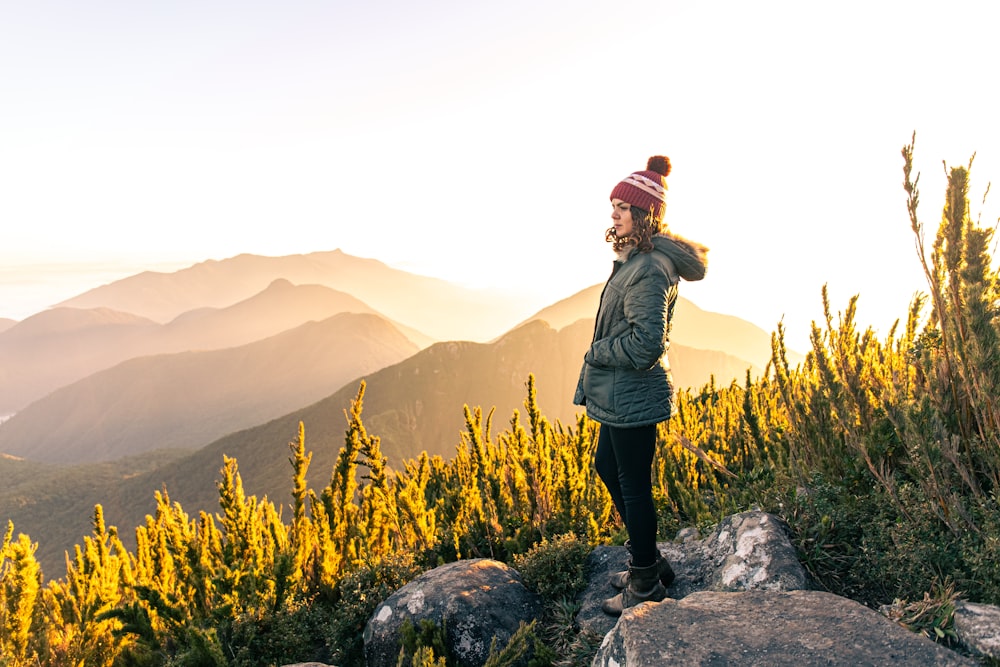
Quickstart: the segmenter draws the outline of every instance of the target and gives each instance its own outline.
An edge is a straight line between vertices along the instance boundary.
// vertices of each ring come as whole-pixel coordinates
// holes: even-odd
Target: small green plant
[[[586,587],[586,559],[592,547],[585,541],[570,532],[550,540],[544,539],[526,552],[514,557],[514,565],[521,573],[526,585],[540,595],[545,602],[546,614],[539,633],[545,641],[534,639],[535,647],[531,665],[556,665],[566,667],[590,664],[601,638],[580,632],[573,621],[580,607],[575,601],[576,595]]]
[[[397,667],[447,667],[448,664],[444,657],[438,658],[436,657],[433,649],[429,647],[419,647],[408,663],[402,652],[397,663]]]
[[[592,548],[589,544],[572,533],[557,536],[551,540],[544,539],[523,554],[514,555],[514,566],[521,574],[526,585],[546,600],[554,600],[565,597],[572,597],[586,586],[585,561]]]
[[[913,602],[897,600],[886,609],[887,617],[909,630],[920,634],[946,646],[951,646],[958,640],[954,628],[954,615],[957,602],[962,594],[956,592],[952,583],[940,585],[935,582],[930,592],[925,593],[922,600]]]
[[[511,667],[524,664],[526,659],[528,667],[549,667],[552,663],[553,655],[551,650],[544,646],[535,632],[536,620],[526,624],[522,621],[518,629],[502,649],[498,649],[496,637],[493,638],[489,655],[483,667]]]
[[[604,637],[596,632],[581,629],[576,626],[575,617],[581,607],[578,603],[568,598],[561,598],[547,604],[546,620],[542,631],[546,645],[555,655],[552,662],[553,667],[585,667],[592,664],[594,656]]]
[[[440,625],[429,619],[420,619],[418,628],[408,618],[400,627],[401,639],[401,647],[396,667],[454,667],[455,662],[447,647],[446,628],[446,619]]]

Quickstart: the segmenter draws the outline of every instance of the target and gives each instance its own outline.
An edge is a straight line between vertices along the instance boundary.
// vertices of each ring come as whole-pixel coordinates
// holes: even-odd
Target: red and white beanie
[[[671,172],[671,164],[669,158],[665,156],[653,156],[648,159],[646,170],[634,172],[617,184],[610,194],[610,199],[618,199],[638,208],[648,211],[656,217],[661,217],[666,203],[666,193],[667,189],[666,176]]]

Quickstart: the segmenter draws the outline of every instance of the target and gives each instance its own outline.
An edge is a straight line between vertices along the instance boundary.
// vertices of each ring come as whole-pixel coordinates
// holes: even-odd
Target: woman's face
[[[618,238],[629,236],[633,230],[633,221],[630,204],[619,199],[612,199],[611,202],[613,208],[612,217],[615,233]]]

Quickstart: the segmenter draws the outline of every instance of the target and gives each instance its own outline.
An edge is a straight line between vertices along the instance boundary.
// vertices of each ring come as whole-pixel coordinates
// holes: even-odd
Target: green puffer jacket
[[[585,356],[573,404],[585,406],[588,416],[599,423],[619,427],[637,427],[661,422],[669,418],[672,411],[674,390],[667,357],[673,313],[678,291],[678,277],[691,281],[702,280],[707,267],[706,247],[670,234],[659,234],[653,238],[654,249],[647,253],[634,252],[615,261],[614,269],[602,292],[596,319],[593,341]]]

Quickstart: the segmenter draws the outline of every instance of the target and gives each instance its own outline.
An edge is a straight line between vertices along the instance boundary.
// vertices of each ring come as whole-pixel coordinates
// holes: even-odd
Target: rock
[[[757,510],[726,517],[701,544],[703,556],[701,571],[705,578],[707,590],[722,591],[767,590],[780,591],[802,590],[811,587],[806,572],[797,559],[797,554],[783,523],[773,515]]]
[[[396,667],[400,648],[400,629],[407,619],[417,628],[422,619],[430,619],[440,626],[444,621],[447,645],[460,667],[480,667],[489,655],[492,639],[496,637],[498,647],[503,647],[520,626],[542,616],[543,604],[539,597],[524,586],[519,573],[503,563],[488,559],[469,559],[444,565],[427,572],[398,590],[376,608],[364,631],[364,648],[367,667]]]
[[[954,617],[954,629],[962,646],[974,654],[996,659],[1000,659],[1000,607],[962,601],[957,604]]]
[[[609,667],[613,665],[649,666],[671,664],[695,666],[726,665],[731,667],[758,665],[772,667],[818,665],[859,667],[888,665],[941,666],[973,665],[977,663],[904,628],[859,603],[829,593],[808,590],[778,591],[757,589],[744,592],[697,591],[682,599],[642,604],[627,610],[606,637],[592,663],[593,667]]]
[[[684,531],[678,534],[679,541],[657,544],[671,565],[677,577],[667,591],[670,597],[679,599],[699,591],[739,591],[756,590],[787,591],[808,589],[812,587],[783,525],[774,515],[754,510],[726,517],[705,539],[698,540],[694,531]],[[607,582],[610,574],[625,568],[629,553],[624,547],[597,547],[588,558],[588,586],[578,599],[581,607],[576,620],[582,630],[603,635],[615,625],[616,619],[601,612],[601,602],[616,593]]]

